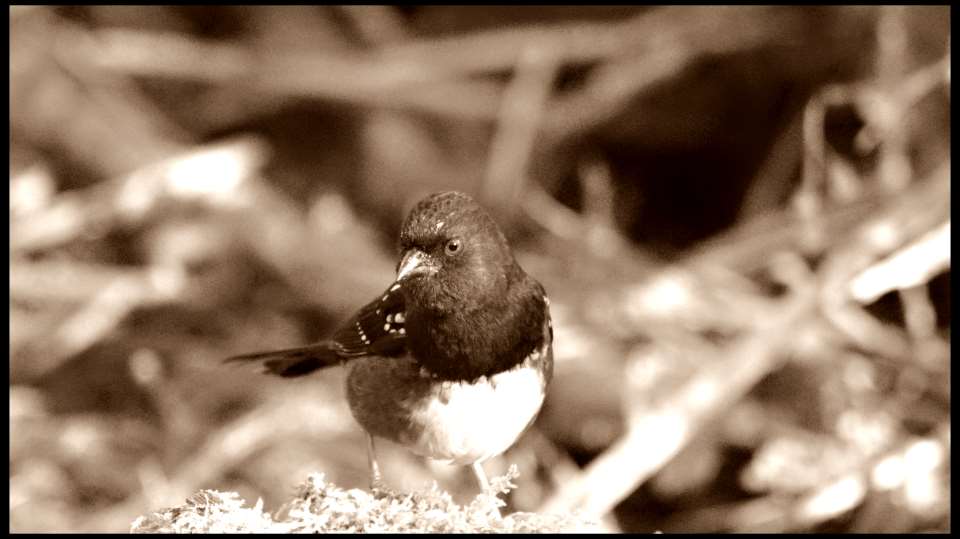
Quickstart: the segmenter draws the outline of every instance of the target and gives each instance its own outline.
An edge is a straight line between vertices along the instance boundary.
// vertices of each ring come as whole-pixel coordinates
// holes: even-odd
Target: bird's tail
[[[349,359],[337,353],[331,343],[325,342],[302,347],[262,352],[233,356],[224,360],[225,363],[242,362],[263,362],[264,373],[285,377],[294,377],[306,375],[316,370],[338,365]]]

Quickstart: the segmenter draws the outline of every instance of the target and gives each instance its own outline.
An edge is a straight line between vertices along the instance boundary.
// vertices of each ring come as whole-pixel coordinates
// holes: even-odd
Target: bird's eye
[[[447,255],[453,255],[457,254],[461,251],[462,247],[462,243],[460,239],[450,239],[446,244],[445,249]]]

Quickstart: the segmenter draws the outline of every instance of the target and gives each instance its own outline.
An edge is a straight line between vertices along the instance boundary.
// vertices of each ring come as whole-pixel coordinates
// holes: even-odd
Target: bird
[[[375,439],[382,438],[400,444],[419,456],[472,468],[481,492],[492,493],[481,463],[508,450],[533,423],[542,406],[553,374],[553,332],[548,299],[543,286],[521,268],[496,221],[469,195],[455,190],[430,194],[415,204],[404,220],[399,235],[399,259],[394,280],[382,294],[361,308],[327,339],[307,346],[227,357],[226,362],[261,362],[265,373],[282,377],[299,377],[333,366],[346,365],[346,398],[353,417],[365,431],[371,490],[386,490],[376,453]]]

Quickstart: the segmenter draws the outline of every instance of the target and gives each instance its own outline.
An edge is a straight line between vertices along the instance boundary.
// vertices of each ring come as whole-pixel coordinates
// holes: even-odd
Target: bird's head
[[[397,270],[397,281],[390,289],[403,295],[404,303],[406,346],[421,365],[434,374],[449,380],[470,380],[509,369],[525,360],[532,351],[543,345],[543,329],[547,314],[542,287],[522,270],[515,260],[503,234],[490,216],[468,195],[456,191],[432,194],[416,204],[404,222],[400,237],[401,258]]]
[[[498,300],[519,269],[503,234],[488,213],[468,195],[460,192],[451,191],[432,194],[416,204],[407,217],[402,227],[400,237],[400,261],[397,268],[397,282],[403,287],[409,303],[439,314],[458,309],[470,308],[475,302],[478,308],[487,302]]]

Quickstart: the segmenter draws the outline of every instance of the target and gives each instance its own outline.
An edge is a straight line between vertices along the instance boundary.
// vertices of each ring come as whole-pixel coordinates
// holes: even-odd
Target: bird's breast
[[[538,351],[517,367],[473,382],[457,382],[437,380],[424,371],[416,361],[409,357],[390,358],[378,357],[362,358],[353,362],[347,381],[348,402],[355,418],[371,434],[400,443],[419,455],[460,464],[467,464],[488,459],[507,450],[534,420],[543,403],[546,384],[544,363],[553,359],[548,347]]]

